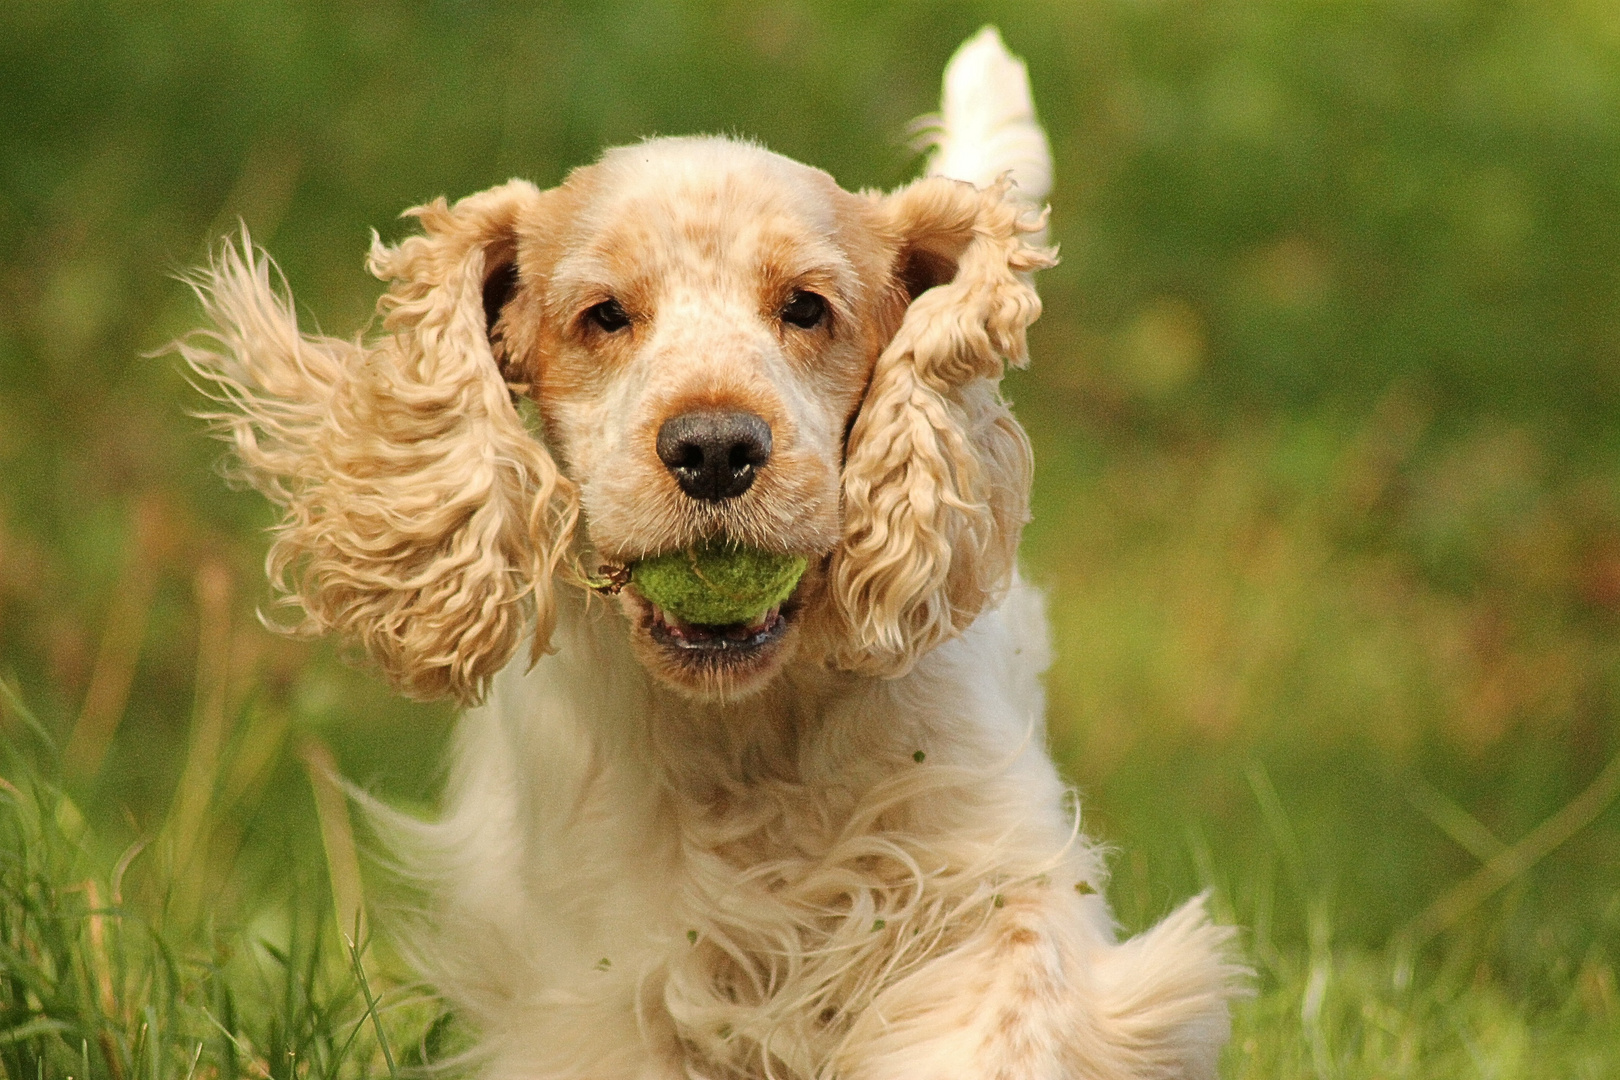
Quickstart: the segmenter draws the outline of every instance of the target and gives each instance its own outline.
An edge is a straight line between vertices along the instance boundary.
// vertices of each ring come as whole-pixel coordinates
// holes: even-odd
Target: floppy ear
[[[984,190],[936,176],[902,189],[879,204],[895,235],[894,286],[910,300],[897,331],[877,362],[868,391],[851,431],[843,476],[845,535],[830,567],[831,595],[846,627],[836,662],[851,669],[886,675],[903,674],[927,649],[965,629],[1008,586],[1027,509],[1031,469],[1030,445],[998,391],[1005,363],[1022,364],[1026,357],[1025,331],[1041,310],[1027,273],[1054,264],[1053,252],[1030,246],[1021,237],[1040,228],[1042,221],[1023,218],[1005,180]]]
[[[193,283],[216,330],[194,334],[177,347],[225,409],[208,417],[234,448],[241,474],[283,508],[266,565],[283,603],[302,609],[290,631],[310,635],[336,630],[360,642],[402,691],[416,697],[476,702],[516,648],[527,620],[533,617],[535,655],[547,645],[553,623],[553,571],[569,542],[577,512],[576,491],[518,415],[491,346],[490,331],[516,282],[518,216],[540,208],[545,196],[527,182],[515,181],[448,206],[443,199],[408,212],[420,218],[425,233],[390,248],[374,238],[368,266],[392,286],[379,303],[386,333],[370,343],[301,334],[285,287],[272,287],[270,263],[243,232],[240,249],[230,243]]]

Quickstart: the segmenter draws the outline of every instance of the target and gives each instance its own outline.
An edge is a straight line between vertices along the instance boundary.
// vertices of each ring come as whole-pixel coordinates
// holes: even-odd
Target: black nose
[[[739,496],[751,486],[758,469],[768,462],[772,448],[771,428],[763,418],[751,412],[706,410],[685,413],[669,419],[661,425],[656,438],[656,450],[659,457],[687,495],[701,500],[718,501]]]

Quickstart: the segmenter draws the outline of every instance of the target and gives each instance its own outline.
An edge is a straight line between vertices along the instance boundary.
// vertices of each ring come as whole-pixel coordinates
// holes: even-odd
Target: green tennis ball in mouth
[[[808,566],[805,557],[715,543],[706,543],[639,561],[631,567],[631,581],[644,598],[685,622],[702,625],[725,625],[750,622],[789,597]]]

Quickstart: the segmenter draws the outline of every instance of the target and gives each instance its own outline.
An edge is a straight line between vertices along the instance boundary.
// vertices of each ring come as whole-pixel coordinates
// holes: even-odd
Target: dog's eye
[[[613,333],[630,326],[631,320],[617,300],[609,299],[593,306],[585,311],[585,316],[606,332]]]
[[[781,320],[803,329],[812,329],[821,324],[827,314],[827,301],[821,296],[815,293],[806,291],[796,291],[790,296],[780,312]]]

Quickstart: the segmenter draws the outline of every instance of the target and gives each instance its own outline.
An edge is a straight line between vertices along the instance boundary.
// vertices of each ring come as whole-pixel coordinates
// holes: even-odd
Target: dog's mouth
[[[619,594],[633,628],[633,637],[640,640],[638,651],[650,672],[668,685],[703,698],[732,698],[750,693],[766,684],[788,656],[803,605],[797,593],[746,622],[716,625],[692,623],[655,604],[630,585]]]
[[[750,621],[719,625],[705,625],[687,622],[642,597],[649,611],[646,623],[647,629],[653,640],[664,648],[717,660],[733,653],[740,660],[758,653],[782,637],[786,631],[794,609],[788,605],[776,605]]]

